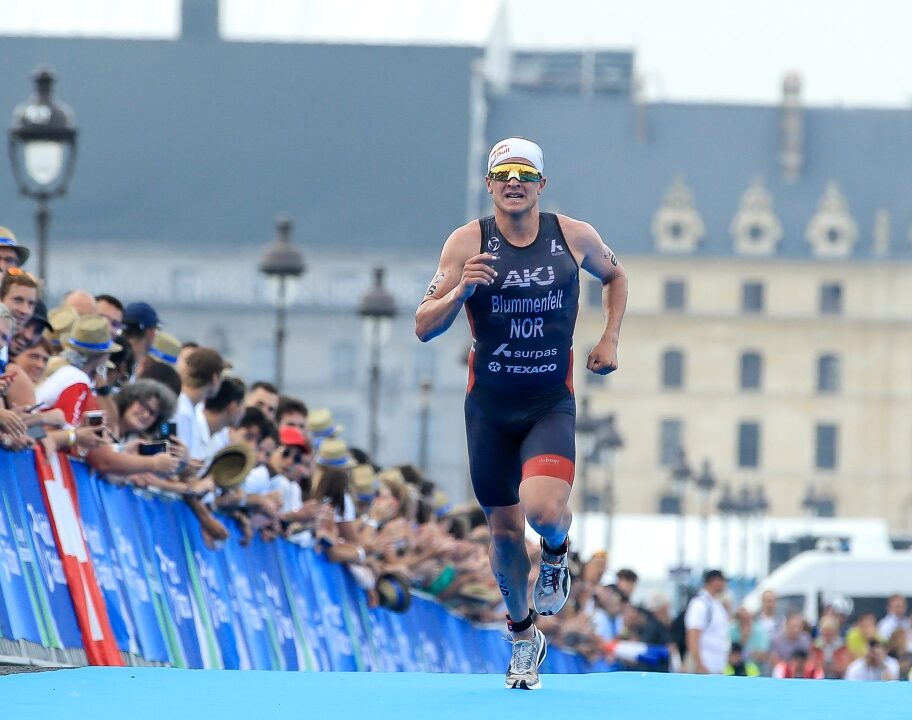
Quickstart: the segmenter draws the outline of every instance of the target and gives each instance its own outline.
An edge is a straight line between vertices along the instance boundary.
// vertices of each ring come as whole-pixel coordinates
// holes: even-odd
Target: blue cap
[[[161,324],[157,313],[153,307],[147,303],[144,302],[130,303],[125,309],[123,320],[124,325],[138,326],[140,329],[144,330],[157,327]]]

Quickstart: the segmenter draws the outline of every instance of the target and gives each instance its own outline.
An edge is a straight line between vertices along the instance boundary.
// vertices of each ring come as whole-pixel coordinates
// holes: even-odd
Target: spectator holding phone
[[[63,351],[60,356],[64,364],[55,372],[36,387],[37,401],[48,407],[57,407],[63,410],[67,423],[78,426],[84,411],[98,409],[94,394],[95,376],[108,370],[106,365],[110,353],[121,348],[113,342],[107,321],[99,316],[90,316],[79,317],[68,334],[62,338]]]
[[[136,439],[158,439],[160,434],[158,430],[161,424],[173,415],[177,400],[173,392],[161,383],[147,379],[140,379],[124,388],[114,399],[118,410],[118,421],[114,435],[124,442]]]

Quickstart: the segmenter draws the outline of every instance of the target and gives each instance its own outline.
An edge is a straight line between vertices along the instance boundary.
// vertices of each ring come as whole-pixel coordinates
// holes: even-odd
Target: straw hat
[[[355,463],[350,454],[347,446],[345,442],[336,438],[326,438],[320,445],[315,460],[316,464],[324,467],[339,468],[345,469],[354,467]]]
[[[350,485],[353,493],[357,499],[369,499],[374,497],[379,487],[379,483],[375,476],[373,468],[370,464],[358,464],[352,469]]]
[[[323,408],[319,408],[310,411],[307,420],[307,428],[310,435],[318,442],[325,438],[332,438],[337,437],[345,430],[344,426],[335,424],[330,410]]]
[[[18,257],[19,266],[24,265],[30,254],[30,250],[27,248],[18,244],[15,236],[11,230],[5,227],[0,227],[0,247],[10,247],[15,251]]]
[[[61,335],[61,342],[64,347],[86,355],[101,355],[119,351],[123,348],[113,341],[108,320],[100,315],[87,315],[78,318],[66,334]]]
[[[211,476],[215,485],[219,488],[225,490],[234,488],[242,484],[255,465],[256,461],[255,452],[248,444],[236,443],[225,447],[215,453],[201,476]]]
[[[376,590],[381,606],[395,612],[405,612],[411,604],[411,594],[408,579],[400,572],[389,572],[381,576],[376,583]]]
[[[44,335],[53,346],[59,347],[61,343],[60,340],[63,335],[67,334],[75,323],[79,316],[71,306],[63,305],[51,309],[48,313],[48,323],[52,328],[45,331]]]
[[[157,331],[152,345],[148,351],[148,356],[151,360],[172,366],[176,365],[181,348],[181,343],[177,338],[166,332],[160,330]]]

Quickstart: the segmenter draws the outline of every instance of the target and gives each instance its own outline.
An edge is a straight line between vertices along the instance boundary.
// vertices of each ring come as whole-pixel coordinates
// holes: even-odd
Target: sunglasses
[[[294,464],[298,464],[302,463],[305,453],[299,448],[285,447],[281,456],[285,459],[291,458]]]
[[[33,275],[17,266],[15,267],[7,268],[6,271],[7,274],[12,277],[23,277],[37,283],[37,278]]]
[[[523,164],[505,164],[494,167],[488,174],[488,178],[495,181],[506,182],[515,177],[520,182],[540,182],[544,176],[537,169],[531,166]]]

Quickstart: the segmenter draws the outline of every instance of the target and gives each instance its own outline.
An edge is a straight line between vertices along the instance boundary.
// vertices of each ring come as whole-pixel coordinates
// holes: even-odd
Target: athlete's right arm
[[[423,343],[447,331],[477,286],[491,284],[497,275],[490,263],[495,257],[488,253],[476,254],[480,242],[477,222],[472,222],[454,231],[444,244],[438,269],[426,293],[416,312],[416,335]]]

